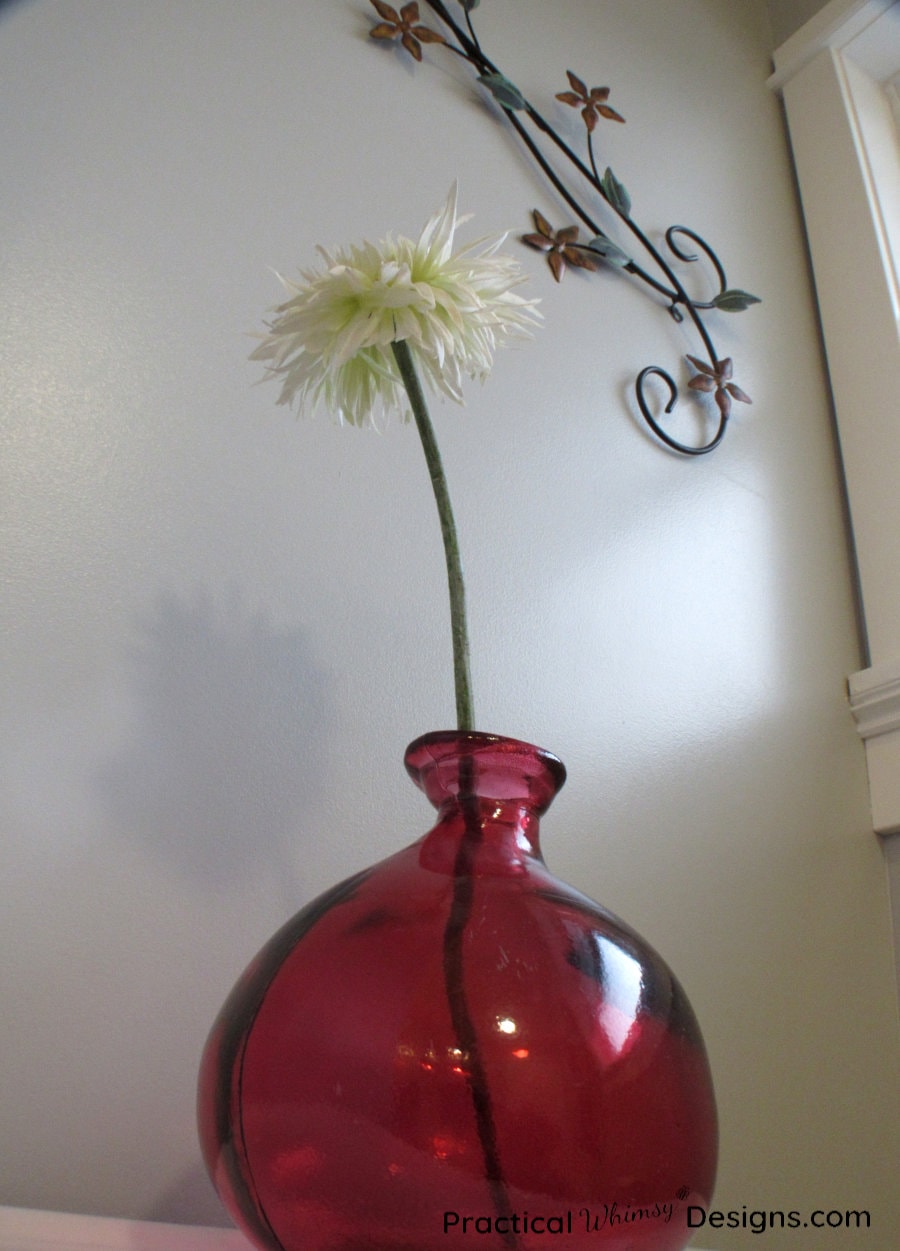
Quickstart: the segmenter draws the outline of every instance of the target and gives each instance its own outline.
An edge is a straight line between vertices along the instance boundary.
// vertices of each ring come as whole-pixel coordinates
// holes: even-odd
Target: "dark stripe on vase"
[[[472,761],[463,759],[461,763],[459,796],[465,827],[454,864],[454,885],[452,901],[443,941],[443,965],[445,989],[457,1045],[467,1058],[466,1077],[471,1095],[479,1141],[482,1149],[486,1179],[497,1215],[510,1218],[513,1214],[499,1156],[491,1095],[480,1053],[478,1037],[469,1009],[464,980],[463,939],[471,914],[475,879],[472,871],[474,853],[483,838],[479,803],[473,792]],[[511,1230],[507,1219],[507,1231],[503,1236],[505,1245],[514,1249],[520,1246],[517,1236]]]

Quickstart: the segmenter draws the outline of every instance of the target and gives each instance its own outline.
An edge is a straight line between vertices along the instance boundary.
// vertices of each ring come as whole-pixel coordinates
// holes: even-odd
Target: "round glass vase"
[[[459,1251],[474,1247],[495,1251],[681,1251],[691,1238],[686,1209],[711,1201],[717,1154],[716,1112],[708,1062],[696,1019],[680,984],[656,952],[622,921],[551,875],[541,858],[538,825],[566,775],[557,757],[523,742],[485,733],[446,731],[420,737],[406,750],[406,769],[439,812],[436,825],[416,843],[336,886],[305,907],[269,941],[239,980],[213,1026],[202,1059],[198,1102],[201,1145],[210,1175],[230,1214],[256,1245],[271,1251]]]

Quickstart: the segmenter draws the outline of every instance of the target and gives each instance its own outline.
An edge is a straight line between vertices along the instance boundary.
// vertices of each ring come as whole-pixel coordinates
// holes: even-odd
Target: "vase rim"
[[[512,768],[515,763],[536,781],[543,776],[544,782],[539,784],[540,789],[547,788],[546,803],[561,789],[566,779],[566,765],[554,754],[526,741],[495,733],[473,730],[455,730],[431,731],[418,737],[407,748],[403,758],[407,771],[417,786],[424,790],[430,789],[425,785],[425,774],[443,762],[466,758],[503,767],[504,757]]]

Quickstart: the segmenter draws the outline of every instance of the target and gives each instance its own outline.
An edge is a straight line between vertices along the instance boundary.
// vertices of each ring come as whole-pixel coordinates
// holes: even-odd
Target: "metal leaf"
[[[630,259],[620,247],[604,235],[598,235],[584,246],[601,255],[606,262],[616,267],[624,267],[630,263]]]
[[[493,96],[502,107],[515,110],[520,110],[526,108],[526,102],[524,97],[517,87],[501,73],[490,73],[479,76],[479,81],[490,90]]]
[[[729,312],[736,312],[743,311],[753,304],[761,303],[760,299],[749,293],[740,289],[728,289],[713,297],[712,303],[718,309]]]
[[[602,189],[607,199],[613,208],[626,218],[630,215],[631,205],[630,197],[625,187],[614,175],[611,168],[607,167],[601,182]]]

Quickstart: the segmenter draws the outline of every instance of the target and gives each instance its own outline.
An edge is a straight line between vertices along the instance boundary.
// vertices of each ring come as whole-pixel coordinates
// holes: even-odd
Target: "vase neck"
[[[458,874],[522,873],[529,862],[540,860],[539,821],[565,780],[565,768],[556,756],[521,741],[477,732],[444,731],[423,736],[408,747],[404,760],[409,774],[438,810],[438,822],[423,842],[422,862],[427,868]]]

